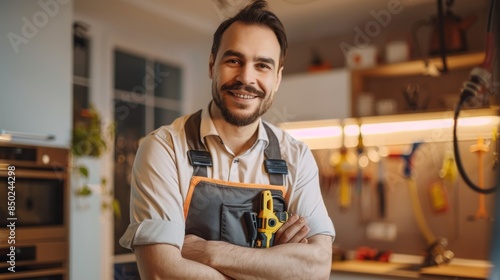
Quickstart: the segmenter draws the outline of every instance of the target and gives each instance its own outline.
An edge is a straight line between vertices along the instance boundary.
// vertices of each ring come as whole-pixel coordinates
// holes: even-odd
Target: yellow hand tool
[[[274,235],[279,228],[288,220],[288,214],[286,211],[280,212],[274,212],[273,198],[270,190],[264,190],[261,195],[261,202],[260,213],[258,214],[257,225],[257,239],[255,244],[257,248],[268,248],[273,246],[274,240]]]

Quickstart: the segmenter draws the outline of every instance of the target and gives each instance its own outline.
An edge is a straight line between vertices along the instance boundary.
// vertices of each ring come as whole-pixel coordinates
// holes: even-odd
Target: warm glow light
[[[458,126],[479,126],[488,125],[492,124],[493,120],[493,118],[491,117],[470,117],[466,118],[459,118],[458,121]],[[450,128],[451,127],[453,123],[453,120],[451,119],[450,118],[451,124]]]
[[[297,139],[306,139],[319,138],[338,137],[342,135],[342,130],[340,126],[328,126],[324,127],[314,127],[310,128],[290,129],[285,130],[292,136]]]
[[[447,119],[423,120],[415,121],[393,122],[383,123],[365,124],[361,125],[361,131],[363,135],[384,134],[389,133],[400,132],[417,131],[439,129],[448,129],[453,127],[453,121],[452,117]],[[491,117],[470,117],[468,118],[459,118],[458,126],[480,126],[487,125],[492,123]]]
[[[344,128],[344,132],[346,136],[356,136],[356,138],[359,134],[359,127],[360,126],[352,124],[354,125],[346,125]]]
[[[412,143],[416,141],[430,142],[451,141],[453,128],[453,118],[448,114],[443,118],[443,113],[425,113],[420,115],[416,114],[406,115],[365,117],[360,119],[328,120],[310,121],[290,123],[284,123],[280,126],[296,139],[303,141],[313,149],[338,148],[342,146],[351,148],[358,146],[358,137],[361,130],[363,145],[368,146],[379,146]],[[485,115],[477,115],[480,111],[467,111],[468,116],[458,118],[459,134],[459,140],[476,139],[480,134],[487,138],[491,133],[491,127],[500,125],[500,118],[490,111]],[[401,121],[391,121],[395,119]],[[361,127],[357,124],[361,122]]]
[[[0,141],[10,142],[12,139],[11,135],[9,134],[0,134]]]

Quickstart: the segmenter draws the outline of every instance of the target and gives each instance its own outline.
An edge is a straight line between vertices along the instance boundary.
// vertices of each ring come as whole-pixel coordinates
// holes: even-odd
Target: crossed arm
[[[331,249],[332,237],[324,235],[316,235],[309,238],[305,238],[309,230],[304,219],[293,215],[276,234],[275,246],[267,249],[246,248],[219,241],[208,241],[193,235],[186,236],[182,251],[172,245],[164,244],[158,244],[142,246],[136,246],[135,251],[141,276],[146,279],[258,279],[329,279],[331,263]]]

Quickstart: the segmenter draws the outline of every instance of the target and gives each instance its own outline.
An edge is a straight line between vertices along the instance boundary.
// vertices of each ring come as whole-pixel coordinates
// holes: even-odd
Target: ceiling
[[[284,23],[290,41],[297,41],[330,36],[350,32],[355,25],[373,20],[373,14],[382,10],[388,10],[388,5],[394,5],[402,10],[412,10],[433,13],[436,9],[436,0],[268,0],[269,6]],[[217,8],[217,3],[224,2],[226,7],[236,9],[251,0],[129,0],[121,0],[122,3],[126,2],[138,8],[195,30],[204,34],[211,35],[221,21],[221,10]],[[483,9],[487,3],[487,0],[476,1],[464,0],[456,0],[452,10],[460,14],[472,10]]]
[[[206,45],[211,39],[214,32],[221,21],[220,9],[216,8],[216,2],[221,1],[227,2],[229,6],[243,5],[252,0],[99,0],[74,0],[74,11],[77,19],[85,21],[92,18],[103,24],[108,24],[114,28],[112,32],[124,32],[122,37],[130,37],[130,34],[136,34],[130,40],[141,41],[137,34],[147,36],[159,42],[155,45],[162,45],[166,39],[171,44],[183,49],[188,45],[192,48]],[[374,20],[373,14],[388,10],[388,5],[396,5],[402,12],[393,15],[389,25],[384,27],[388,33],[402,27],[408,30],[412,24],[421,19],[427,19],[436,14],[437,0],[268,0],[270,8],[283,21],[290,43],[301,43],[318,42],[323,39],[340,38],[347,35],[351,38],[355,27],[364,28],[368,23]],[[475,13],[480,16],[484,14],[490,0],[455,0],[452,11],[461,16]]]

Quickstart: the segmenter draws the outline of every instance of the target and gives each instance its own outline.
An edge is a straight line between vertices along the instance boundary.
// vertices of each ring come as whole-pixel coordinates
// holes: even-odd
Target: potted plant
[[[74,126],[72,132],[71,155],[72,170],[75,176],[76,186],[75,195],[80,198],[90,197],[95,191],[90,187],[89,180],[90,174],[88,166],[83,164],[80,159],[85,158],[100,158],[107,149],[114,136],[114,131],[115,127],[113,123],[103,128],[101,117],[98,111],[91,106],[90,108],[81,110],[79,120],[74,122]],[[100,189],[99,193],[102,197],[102,202],[101,206],[102,210],[112,209],[116,216],[120,216],[120,211],[119,202],[113,196],[113,191],[107,187],[107,179],[104,177],[100,179]]]

